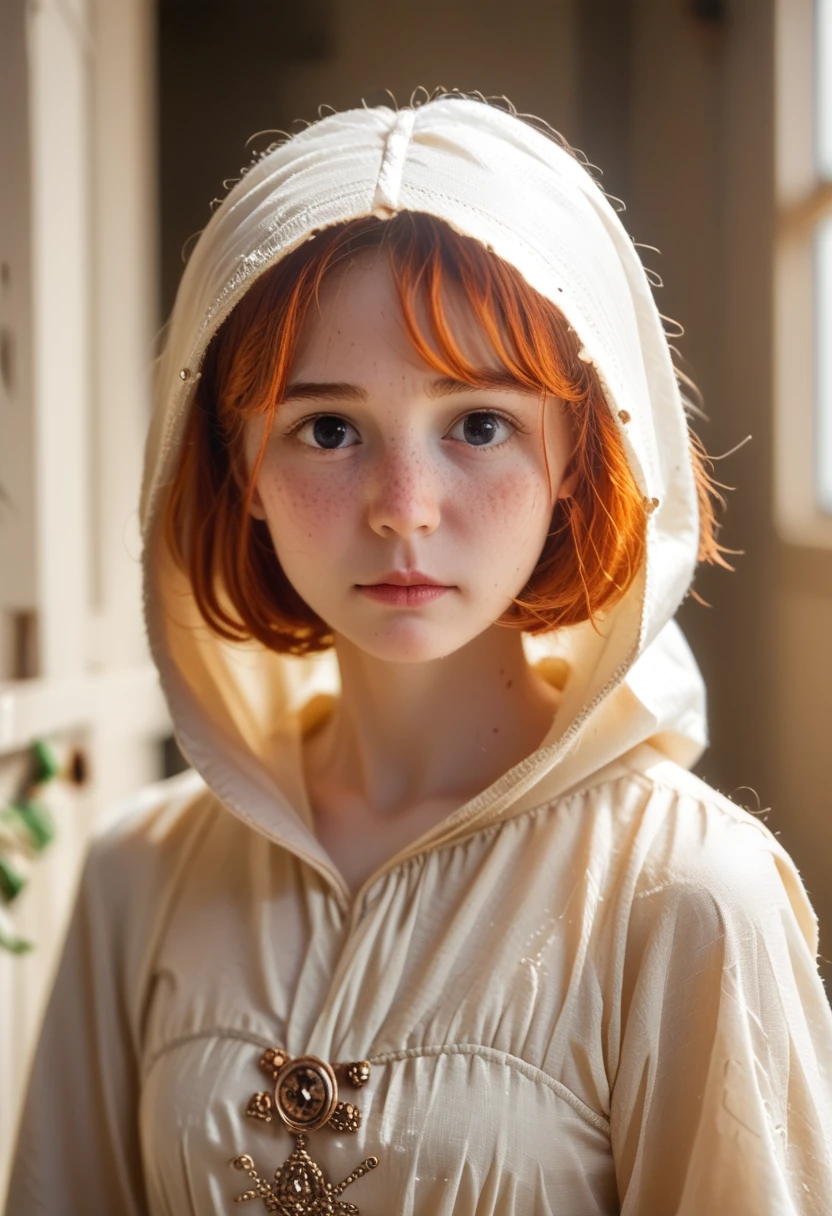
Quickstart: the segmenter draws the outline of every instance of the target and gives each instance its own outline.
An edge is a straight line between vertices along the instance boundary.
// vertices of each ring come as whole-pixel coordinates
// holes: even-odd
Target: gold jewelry
[[[343,1072],[348,1083],[359,1089],[369,1080],[370,1066],[368,1060],[333,1066],[315,1056],[291,1058],[283,1048],[270,1047],[260,1056],[259,1065],[274,1083],[274,1092],[258,1091],[250,1098],[246,1111],[247,1116],[271,1123],[276,1114],[295,1137],[296,1146],[281,1168],[277,1169],[271,1184],[259,1175],[252,1157],[244,1152],[229,1163],[239,1170],[247,1172],[255,1185],[236,1197],[235,1202],[262,1199],[267,1211],[284,1216],[360,1216],[358,1207],[337,1198],[349,1185],[380,1164],[376,1156],[368,1157],[339,1184],[328,1182],[322,1170],[306,1151],[307,1134],[327,1125],[337,1132],[356,1132],[361,1125],[361,1113],[353,1103],[339,1101],[336,1072]]]

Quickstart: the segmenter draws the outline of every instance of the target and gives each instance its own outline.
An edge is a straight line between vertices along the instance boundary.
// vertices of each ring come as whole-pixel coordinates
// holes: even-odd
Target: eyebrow
[[[338,400],[361,401],[367,400],[368,394],[365,390],[357,386],[341,382],[310,382],[302,381],[287,385],[282,401],[314,399],[319,400]]]
[[[527,387],[509,372],[490,369],[477,369],[476,374],[481,383],[474,383],[445,376],[432,380],[427,387],[427,396],[432,399],[462,394],[474,391],[514,391],[534,393],[535,389]],[[299,381],[287,385],[282,401],[299,400],[365,401],[369,398],[366,389],[359,386],[343,382],[321,382]]]

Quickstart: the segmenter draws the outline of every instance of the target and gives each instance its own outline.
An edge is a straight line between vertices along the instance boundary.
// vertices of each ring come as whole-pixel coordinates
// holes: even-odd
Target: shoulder
[[[134,870],[149,859],[158,860],[166,854],[175,854],[198,829],[201,821],[216,808],[216,800],[193,769],[173,777],[144,787],[105,810],[93,827],[88,847],[87,868],[98,870],[110,868]]]
[[[625,761],[634,781],[643,787],[644,795],[637,815],[626,826],[626,878],[622,885],[636,921],[645,916],[685,914],[685,918],[748,931],[782,924],[785,917],[814,955],[817,951],[817,920],[794,861],[763,821],[710,785],[647,745],[637,748]]]
[[[148,847],[161,846],[189,828],[196,817],[207,811],[211,795],[201,777],[194,770],[190,769],[178,775],[146,786],[105,810],[94,826],[90,841],[90,852],[99,857],[111,857]]]
[[[175,777],[145,787],[106,810],[97,821],[90,836],[80,881],[79,902],[89,908],[89,915],[104,918],[110,940],[124,947],[138,935],[145,936],[163,913],[168,892],[174,889],[183,870],[222,812],[215,797],[196,773],[190,770]]]
[[[74,933],[95,983],[118,993],[137,1051],[143,1041],[147,1004],[154,989],[160,957],[182,903],[219,874],[240,847],[247,848],[253,831],[229,810],[193,770],[175,777],[143,788],[101,814],[90,839],[80,881],[73,923]]]

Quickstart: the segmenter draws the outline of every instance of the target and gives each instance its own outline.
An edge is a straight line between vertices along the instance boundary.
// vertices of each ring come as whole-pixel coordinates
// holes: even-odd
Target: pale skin
[[[278,557],[292,585],[333,631],[342,687],[333,713],[303,741],[304,772],[317,835],[348,885],[355,890],[386,861],[537,748],[552,724],[558,693],[535,673],[524,656],[521,632],[495,623],[528,582],[546,539],[556,498],[573,492],[574,476],[565,476],[572,434],[562,403],[510,385],[486,390],[446,381],[416,353],[404,329],[395,286],[384,253],[366,251],[324,279],[318,307],[310,311],[292,366],[286,399],[278,408],[257,479],[252,513],[266,522]],[[380,602],[362,589],[392,573],[418,570],[449,589],[427,602],[405,605]],[[455,334],[475,366],[503,370],[462,301],[447,299]],[[264,421],[248,422],[244,443],[250,468],[262,438]]]

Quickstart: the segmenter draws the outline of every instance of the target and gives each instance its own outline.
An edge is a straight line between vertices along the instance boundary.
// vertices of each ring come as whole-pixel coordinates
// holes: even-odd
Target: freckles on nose
[[[402,452],[394,459],[389,460],[379,471],[379,481],[382,491],[394,498],[412,498],[428,492],[437,485],[437,479],[429,461],[420,455]]]
[[[426,479],[424,475],[424,462],[415,459],[410,468],[398,468],[389,479],[389,490],[395,496],[410,497],[420,493],[424,488]]]

